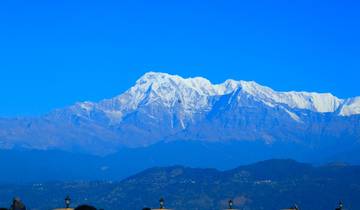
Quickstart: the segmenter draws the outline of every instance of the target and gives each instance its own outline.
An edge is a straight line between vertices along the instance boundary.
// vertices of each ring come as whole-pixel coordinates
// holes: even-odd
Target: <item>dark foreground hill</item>
[[[350,166],[342,164],[335,164],[317,167],[289,160],[269,160],[250,165],[243,166],[227,171],[222,171],[211,169],[188,168],[180,166],[152,168],[144,171],[119,182],[59,182],[39,184],[19,185],[4,184],[0,186],[0,206],[7,206],[13,195],[21,196],[31,209],[49,209],[63,205],[63,199],[68,193],[72,198],[74,204],[87,203],[109,210],[132,210],[141,209],[145,206],[157,207],[159,198],[164,197],[166,201],[166,206],[179,210],[218,210],[224,208],[228,199],[233,199],[236,207],[246,210],[278,210],[296,203],[304,210],[333,210],[339,200],[343,200],[349,210],[360,210],[360,166]]]

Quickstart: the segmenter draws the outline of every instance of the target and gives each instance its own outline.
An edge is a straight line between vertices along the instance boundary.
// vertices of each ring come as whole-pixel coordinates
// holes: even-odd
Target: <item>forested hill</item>
[[[218,210],[226,207],[227,199],[233,199],[235,206],[245,210],[256,210],[260,209],[277,210],[288,207],[295,203],[305,210],[327,210],[335,208],[339,200],[343,200],[348,210],[360,209],[360,203],[358,199],[360,195],[360,166],[350,166],[343,164],[334,164],[316,167],[291,160],[269,160],[224,171],[212,169],[190,168],[180,166],[152,168],[118,182],[103,181],[99,182],[58,182],[15,186],[9,184],[0,186],[0,206],[7,206],[14,195],[21,196],[30,209],[47,209],[62,206],[64,197],[68,194],[72,197],[73,205],[88,203],[104,209],[132,210],[141,209],[146,206],[153,207],[158,207],[158,201],[160,197],[164,197],[166,201],[166,206],[179,210],[189,210],[193,209],[204,210]]]

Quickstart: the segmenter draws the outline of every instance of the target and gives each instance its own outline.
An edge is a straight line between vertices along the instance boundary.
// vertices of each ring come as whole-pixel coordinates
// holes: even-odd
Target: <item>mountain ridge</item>
[[[360,106],[359,97],[355,97],[344,99],[338,98],[330,93],[323,93],[299,91],[275,91],[268,87],[257,84],[255,81],[237,81],[229,79],[222,83],[218,84],[213,84],[208,80],[201,77],[187,78],[183,78],[177,75],[171,75],[166,73],[148,72],[135,82],[137,83],[124,93],[113,98],[103,100],[98,103],[101,107],[112,107],[108,102],[117,105],[131,102],[129,107],[134,109],[135,104],[139,103],[139,98],[141,98],[141,94],[147,93],[150,94],[157,94],[156,90],[159,90],[163,86],[170,83],[170,84],[186,88],[190,88],[200,95],[196,96],[221,96],[233,93],[235,91],[240,88],[246,93],[250,94],[264,100],[262,102],[270,106],[274,106],[273,102],[287,105],[292,108],[307,109],[312,111],[324,113],[327,112],[338,112],[339,115],[346,116],[356,114],[360,114],[359,108]],[[90,102],[78,103],[83,109],[88,109],[92,106],[96,106],[97,103]],[[170,100],[169,92],[174,90],[170,87],[166,93],[160,92],[169,106],[169,98]],[[354,110],[350,110],[346,112],[338,109],[346,105],[348,107],[354,106]],[[122,98],[127,98],[128,94],[132,94],[135,100],[126,101]],[[203,107],[196,103],[197,107],[193,106],[192,109],[196,109],[198,107]],[[330,104],[323,105],[322,101],[328,102]],[[182,94],[177,97],[181,98]]]
[[[270,144],[277,142],[286,142],[302,144],[307,144],[309,148],[319,148],[325,145],[350,147],[359,144],[360,138],[360,96],[348,99],[340,99],[330,93],[286,92],[275,91],[268,87],[262,86],[253,81],[243,81],[227,80],[220,84],[213,84],[207,79],[199,77],[185,79],[179,76],[163,73],[149,72],[137,80],[134,86],[122,94],[110,99],[106,99],[97,103],[91,102],[79,102],[72,106],[61,109],[57,109],[44,116],[33,118],[0,119],[0,147],[10,149],[14,147],[22,147],[32,149],[62,149],[68,151],[82,151],[95,154],[107,154],[117,152],[121,147],[142,148],[163,141],[195,140],[206,141],[260,141]]]

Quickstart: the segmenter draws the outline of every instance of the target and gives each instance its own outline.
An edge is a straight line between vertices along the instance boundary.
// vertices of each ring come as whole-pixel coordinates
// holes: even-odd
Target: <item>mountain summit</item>
[[[292,144],[311,149],[318,148],[337,148],[340,144],[342,148],[351,148],[358,145],[360,140],[360,97],[341,99],[329,93],[289,92],[279,92],[251,81],[242,81],[228,80],[220,84],[213,84],[207,79],[199,77],[185,79],[179,76],[164,73],[148,72],[136,81],[135,85],[121,95],[98,102],[82,102],[66,108],[56,110],[42,117],[32,118],[0,119],[0,148],[59,149],[69,151],[80,151],[88,153],[103,154],[115,152],[124,147],[136,148],[149,146],[156,143],[189,140],[207,142],[228,142],[237,141],[263,143],[267,145],[272,145],[281,143]]]
[[[80,109],[88,111],[99,110],[104,112],[114,123],[119,122],[129,113],[143,106],[155,104],[163,105],[167,108],[172,109],[179,107],[187,113],[193,113],[210,110],[215,100],[225,96],[237,94],[238,101],[241,97],[251,97],[256,101],[270,107],[286,107],[290,109],[303,109],[321,113],[334,112],[338,115],[345,116],[360,114],[360,98],[340,99],[329,93],[319,93],[297,92],[293,91],[289,92],[280,92],[272,90],[271,88],[260,85],[255,82],[228,80],[220,84],[213,84],[208,80],[201,77],[189,78],[185,79],[179,76],[163,73],[149,72],[144,75],[138,80],[134,86],[124,93],[109,100],[105,100],[98,103],[85,102],[77,104]]]

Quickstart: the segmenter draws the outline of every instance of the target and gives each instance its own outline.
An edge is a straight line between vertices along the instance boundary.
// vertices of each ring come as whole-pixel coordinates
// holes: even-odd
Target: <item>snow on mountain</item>
[[[277,142],[294,142],[309,146],[334,144],[346,137],[349,145],[360,141],[360,97],[349,99],[340,99],[328,93],[288,92],[279,92],[251,81],[243,81],[227,80],[220,84],[213,84],[203,77],[187,78],[164,73],[148,72],[136,81],[135,85],[122,94],[110,99],[103,100],[97,103],[93,102],[82,102],[66,108],[56,110],[44,116],[38,118],[0,119],[0,147],[5,148],[19,147],[47,149],[52,148],[72,151],[76,150],[98,154],[116,152],[119,147],[142,147],[165,141],[193,140],[206,141],[258,141],[270,144]]]
[[[189,115],[194,112],[210,110],[211,105],[209,101],[209,97],[227,94],[238,88],[239,84],[234,81],[226,81],[225,83],[218,85],[214,85],[207,79],[200,77],[184,79],[179,76],[162,73],[149,72],[136,81],[136,84],[124,93],[111,99],[104,100],[99,103],[95,103],[87,102],[76,104],[76,106],[82,111],[77,113],[81,115],[85,115],[80,112],[86,111],[89,112],[96,110],[101,110],[114,122],[120,122],[124,116],[142,106],[154,104],[160,104],[169,109],[171,109],[180,104],[185,113]]]
[[[248,82],[240,81],[241,86],[244,90],[246,92],[254,96],[269,105],[284,104],[292,108],[305,109],[310,110],[316,112],[333,112],[337,110],[343,100],[339,99],[331,94],[329,93],[319,93],[297,92],[293,91],[289,92],[281,92],[275,91],[270,88],[260,85],[254,82]]]
[[[360,114],[360,97],[355,97],[353,98],[352,98],[345,100],[341,107],[340,113],[338,113],[342,116],[348,116],[358,114]]]
[[[124,93],[111,99],[104,100],[99,103],[85,102],[76,104],[78,114],[82,116],[87,116],[89,112],[96,110],[105,113],[112,123],[118,123],[128,114],[143,106],[155,104],[160,104],[171,111],[175,107],[180,107],[184,112],[185,117],[191,117],[193,113],[210,111],[212,105],[213,99],[230,94],[239,89],[242,95],[250,95],[255,99],[271,107],[275,107],[279,106],[287,108],[286,112],[291,113],[291,117],[298,120],[298,117],[288,109],[302,109],[320,113],[335,112],[341,107],[340,116],[347,116],[355,114],[360,114],[359,98],[343,100],[336,97],[329,93],[320,93],[298,92],[293,91],[287,92],[283,92],[275,91],[271,88],[260,85],[255,82],[228,80],[220,84],[213,84],[208,80],[202,77],[188,78],[186,79],[176,75],[172,75],[165,73],[148,72],[135,82],[137,83]]]

